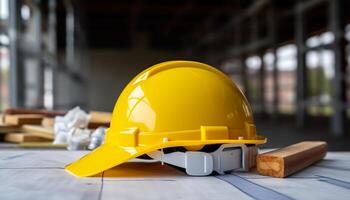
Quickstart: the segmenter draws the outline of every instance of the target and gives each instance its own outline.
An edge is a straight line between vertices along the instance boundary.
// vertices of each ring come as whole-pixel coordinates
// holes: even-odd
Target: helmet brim
[[[81,177],[85,177],[92,176],[111,168],[143,154],[145,148],[139,147],[141,148],[128,148],[128,149],[105,143],[93,151],[89,153],[81,158],[65,166],[65,169],[69,172],[77,176]]]
[[[75,175],[81,177],[87,177],[92,176],[109,169],[126,162],[129,160],[150,152],[163,148],[171,147],[188,146],[197,145],[220,144],[261,144],[266,143],[266,138],[261,136],[256,140],[217,140],[195,141],[191,140],[185,141],[171,141],[150,146],[124,147],[115,145],[108,143],[102,145],[93,151],[76,161],[65,166],[66,170]]]

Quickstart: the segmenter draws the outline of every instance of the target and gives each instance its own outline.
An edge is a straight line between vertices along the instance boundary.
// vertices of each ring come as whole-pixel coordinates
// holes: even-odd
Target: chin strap
[[[257,154],[257,150],[256,146],[247,146],[243,144],[223,144],[216,151],[209,153],[198,151],[174,152],[165,154],[161,151],[157,150],[147,154],[149,156],[153,159],[169,164],[186,169],[186,173],[189,175],[198,176],[203,176],[211,174],[214,171],[220,174],[234,170],[247,171],[251,168],[255,166],[255,159]]]

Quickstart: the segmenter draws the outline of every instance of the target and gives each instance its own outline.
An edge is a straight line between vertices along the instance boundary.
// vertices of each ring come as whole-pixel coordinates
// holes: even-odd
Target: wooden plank
[[[0,133],[5,133],[14,132],[18,132],[20,129],[21,128],[17,125],[7,124],[0,123]]]
[[[49,139],[54,139],[54,132],[53,128],[49,128],[36,125],[23,125],[21,128],[22,131],[26,133],[30,133],[34,135]]]
[[[44,127],[51,128],[54,126],[54,120],[55,122],[54,118],[48,117],[44,117],[46,118],[43,118],[41,125]]]
[[[21,125],[26,124],[41,124],[42,118],[43,120],[43,115],[33,114],[17,114],[15,115],[6,115],[5,118],[5,124]]]
[[[101,122],[110,122],[112,117],[112,113],[108,112],[92,111],[90,113],[91,119],[92,121]]]
[[[7,133],[4,138],[6,142],[20,143],[25,142],[35,142],[50,141],[52,140],[44,138],[28,133]]]
[[[67,144],[52,144],[52,142],[25,142],[18,144],[18,147],[21,148],[38,149],[65,149],[67,148]]]
[[[300,170],[325,157],[327,149],[327,143],[322,141],[309,141],[305,142],[301,142],[284,148],[261,154],[257,155],[257,170],[259,174],[264,175],[278,177],[282,178],[287,176]]]
[[[23,114],[38,114],[43,115],[47,117],[63,116],[65,113],[66,112],[56,111],[52,111],[37,109],[32,109],[14,108],[8,108],[10,109],[6,109],[4,113],[6,115]]]
[[[100,126],[109,127],[110,122],[112,118],[112,113],[108,112],[91,111],[90,114],[90,118],[91,116],[88,126],[88,128],[93,129],[100,127]]]

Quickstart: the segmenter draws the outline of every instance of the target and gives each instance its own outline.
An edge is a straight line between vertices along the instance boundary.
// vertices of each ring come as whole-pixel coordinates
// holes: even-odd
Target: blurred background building
[[[124,1],[100,0],[0,0],[0,110],[15,107],[40,108],[66,110],[78,105],[87,110],[111,111],[117,98],[124,87],[137,73],[154,64],[164,61],[178,59],[188,59],[208,63],[222,70],[236,82],[246,94],[254,110],[259,132],[270,137],[270,146],[281,146],[301,140],[327,140],[333,150],[350,150],[349,122],[350,84],[349,64],[350,18],[350,1],[342,0],[214,0],[147,1],[143,0]]]

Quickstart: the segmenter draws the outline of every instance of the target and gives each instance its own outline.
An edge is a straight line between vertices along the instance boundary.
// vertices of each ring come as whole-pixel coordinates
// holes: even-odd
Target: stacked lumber
[[[30,124],[41,124],[43,117],[43,115],[37,114],[15,114],[13,115],[6,115],[4,118],[4,123],[7,124],[17,125]]]
[[[0,118],[0,134],[4,136],[2,137],[5,142],[17,143],[20,144],[30,142],[39,142],[37,143],[47,142],[51,143],[54,138],[53,124],[55,116],[60,116],[64,114],[63,112],[49,111],[45,110],[29,109],[16,109],[13,108],[5,110],[5,111]]]
[[[62,146],[52,145],[52,141],[54,140],[54,117],[59,116],[63,116],[66,112],[50,111],[47,110],[29,109],[12,108],[6,110],[0,117],[0,135],[3,135],[2,139],[6,142],[18,143],[20,147],[45,148],[51,147],[55,148],[64,147]],[[97,128],[101,126],[108,127],[112,117],[112,114],[107,112],[91,111],[90,114],[91,117],[88,126],[89,129],[93,129]]]
[[[34,134],[26,133],[9,133],[5,135],[5,141],[10,142],[16,143],[31,142],[47,142],[51,140],[38,136]]]
[[[16,132],[19,130],[19,126],[10,124],[5,124],[2,122],[0,122],[0,133],[3,133]]]
[[[50,128],[54,127],[54,122],[55,122],[54,118],[48,117],[44,117],[42,120],[41,125],[44,127]]]
[[[65,112],[55,111],[51,111],[39,109],[31,109],[13,108],[8,108],[10,109],[6,109],[4,113],[5,117],[7,115],[24,114],[37,114],[42,115],[46,117],[50,117],[53,118],[57,116],[62,116],[66,113]]]
[[[54,138],[54,132],[53,128],[49,128],[38,125],[23,125],[21,128],[21,129],[24,133],[28,133],[34,135],[38,137],[41,137],[49,140],[53,140]]]

